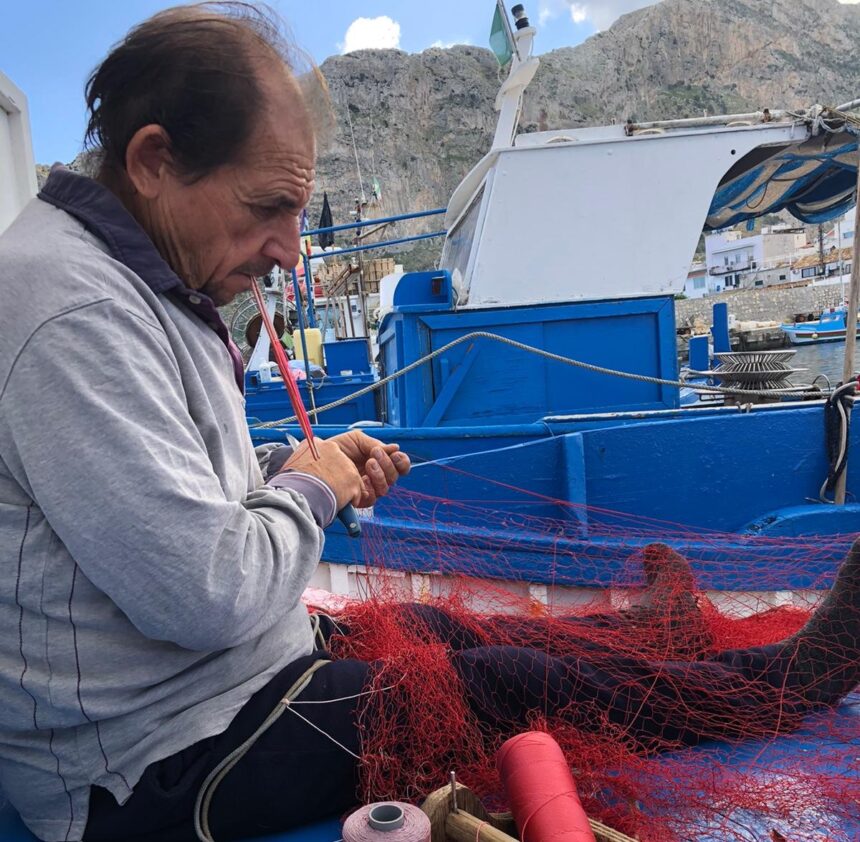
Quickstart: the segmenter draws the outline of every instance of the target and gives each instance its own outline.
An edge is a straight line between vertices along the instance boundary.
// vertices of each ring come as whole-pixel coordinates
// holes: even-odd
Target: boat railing
[[[303,250],[302,259],[306,289],[307,307],[307,326],[311,328],[318,327],[314,307],[313,278],[310,264],[312,260],[325,259],[404,245],[408,243],[442,237],[448,233],[445,229],[368,243],[357,242],[360,234],[355,237],[356,242],[352,244],[314,254]],[[354,222],[302,231],[302,237],[308,239],[322,235],[332,235],[346,231],[354,231],[359,232],[363,229],[369,229],[364,236],[397,222],[431,217],[445,214],[448,209],[444,207],[372,219],[360,219]],[[297,303],[299,288],[297,274],[293,268],[292,277]],[[303,333],[305,327],[300,307],[298,307],[299,327]]]

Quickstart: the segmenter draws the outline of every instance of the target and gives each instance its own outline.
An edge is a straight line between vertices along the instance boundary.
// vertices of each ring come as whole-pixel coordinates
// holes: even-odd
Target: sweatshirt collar
[[[240,390],[244,392],[244,375],[242,357],[211,298],[198,290],[189,289],[170,267],[159,253],[150,237],[113,192],[93,179],[70,171],[64,167],[55,165],[38,197],[75,217],[94,235],[106,244],[112,256],[140,277],[155,294],[171,292],[190,310],[213,329],[228,349],[233,363],[235,377]]]
[[[55,165],[38,197],[76,217],[92,233],[106,243],[113,257],[125,265],[141,278],[157,294],[185,286],[161,256],[149,236],[113,192],[94,180]]]

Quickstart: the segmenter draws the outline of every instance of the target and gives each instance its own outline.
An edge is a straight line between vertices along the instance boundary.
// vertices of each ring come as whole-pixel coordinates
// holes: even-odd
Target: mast
[[[504,148],[512,146],[521,114],[523,92],[534,76],[539,64],[539,59],[531,55],[536,28],[530,26],[528,18],[522,5],[518,4],[511,9],[515,20],[516,31],[513,35],[514,48],[509,75],[500,88],[495,101],[495,108],[499,115],[492,148]]]

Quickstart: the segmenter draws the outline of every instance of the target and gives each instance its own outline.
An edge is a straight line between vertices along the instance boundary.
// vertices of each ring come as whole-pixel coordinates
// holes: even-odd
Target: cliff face
[[[363,51],[327,59],[321,67],[328,83],[337,120],[336,128],[317,164],[317,205],[324,190],[328,191],[336,222],[345,222],[361,192],[358,175],[359,167],[366,197],[370,200],[372,180],[376,177],[382,190],[382,202],[366,210],[366,215],[379,216],[444,206],[453,189],[489,146],[496,122],[493,101],[499,84],[496,60],[488,50],[467,45],[446,49],[431,48],[417,55],[393,50]]]
[[[559,50],[547,56],[538,81],[538,96],[558,104],[548,112],[550,121],[576,118],[584,120],[634,117],[641,120],[730,112],[748,108],[809,106],[815,102],[836,105],[860,92],[860,9],[830,0],[665,0],[619,19],[611,28],[575,48]],[[575,92],[556,85],[556,79],[570,80]],[[535,103],[528,106],[529,114],[534,112]]]
[[[531,131],[623,121],[629,117],[645,120],[782,107],[805,107],[816,102],[834,105],[860,95],[860,8],[830,0],[666,0],[619,18],[611,28],[578,46],[543,54],[537,76],[526,93],[520,130]],[[444,205],[459,180],[489,147],[496,120],[492,104],[499,85],[497,65],[487,49],[459,46],[411,55],[398,51],[365,51],[326,59],[321,68],[329,84],[338,123],[331,143],[318,160],[318,189],[328,191],[337,222],[345,222],[360,191],[352,142],[353,136],[366,194],[375,175],[383,192],[383,206],[367,210],[373,216]],[[317,220],[318,198],[312,210],[312,222]]]

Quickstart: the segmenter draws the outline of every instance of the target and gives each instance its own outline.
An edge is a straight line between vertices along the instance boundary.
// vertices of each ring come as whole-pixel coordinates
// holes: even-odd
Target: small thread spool
[[[348,817],[343,826],[343,842],[431,842],[431,827],[429,818],[418,808],[409,804],[398,802],[381,802],[363,806]]]

